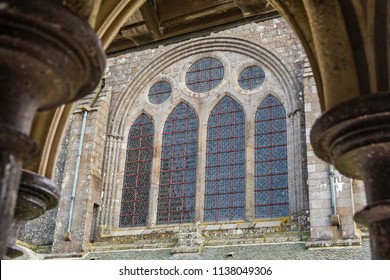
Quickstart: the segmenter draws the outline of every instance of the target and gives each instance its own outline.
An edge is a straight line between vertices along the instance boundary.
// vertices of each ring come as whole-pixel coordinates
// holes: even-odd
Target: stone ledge
[[[245,223],[241,223],[237,225],[237,228],[240,229],[244,229],[254,227],[255,223],[249,222]]]
[[[235,229],[237,228],[237,224],[224,224],[221,226],[221,230],[231,229]]]
[[[323,249],[331,248],[333,249],[338,247],[342,248],[343,247],[359,247],[362,245],[362,241],[359,237],[359,239],[353,239],[333,240],[328,240],[310,241],[306,243],[306,247],[310,250]]]
[[[120,231],[116,231],[112,232],[110,236],[114,237],[119,236],[137,235],[143,235],[145,230],[141,229],[143,230],[136,230]]]
[[[276,220],[272,221],[267,221],[257,222],[255,226],[255,228],[260,228],[273,227],[277,227],[281,226],[281,222],[283,221],[280,220]]]
[[[76,252],[72,253],[57,253],[59,254],[54,253],[52,254],[48,254],[44,256],[44,259],[48,260],[51,259],[82,259],[84,254],[83,253],[79,253]]]
[[[221,226],[222,225],[216,224],[218,225],[209,225],[204,229],[207,231],[220,230]]]
[[[156,242],[134,243],[112,243],[106,242],[108,243],[100,244],[95,244],[92,248],[91,247],[89,252],[95,252],[112,251],[133,250],[144,250],[163,249],[172,248],[175,244],[175,242]]]

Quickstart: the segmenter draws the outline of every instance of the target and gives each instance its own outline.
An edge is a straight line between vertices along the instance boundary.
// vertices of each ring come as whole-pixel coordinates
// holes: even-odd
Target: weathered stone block
[[[258,222],[256,223],[255,228],[270,227],[279,227],[281,225],[281,221],[280,220],[277,220],[273,221],[266,221]]]

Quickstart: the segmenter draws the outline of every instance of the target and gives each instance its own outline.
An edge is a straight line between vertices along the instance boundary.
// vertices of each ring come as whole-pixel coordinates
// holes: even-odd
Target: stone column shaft
[[[0,151],[0,256],[2,259],[5,257],[7,248],[9,235],[13,218],[15,205],[17,197],[18,187],[16,187],[19,183],[21,172],[20,165],[20,161],[11,154],[4,151]]]
[[[15,209],[15,203],[18,191],[22,164],[27,163],[38,156],[38,148],[28,138],[34,116],[38,110],[47,110],[78,99],[90,93],[97,84],[104,69],[105,63],[105,57],[96,34],[87,23],[62,5],[60,1],[38,0],[34,1],[22,0],[14,1],[6,0],[1,2],[0,17],[0,80],[0,191],[0,233],[0,258],[4,259],[9,238],[9,234]]]

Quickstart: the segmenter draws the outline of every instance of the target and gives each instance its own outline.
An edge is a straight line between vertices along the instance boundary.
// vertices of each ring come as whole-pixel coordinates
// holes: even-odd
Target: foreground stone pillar
[[[41,0],[32,1],[26,0],[5,0],[0,2],[0,258],[4,260],[8,245],[20,180],[22,164],[32,160],[38,156],[38,148],[28,137],[35,113],[39,110],[51,109],[62,104],[76,100],[91,92],[98,83],[104,69],[104,54],[101,48],[100,43],[95,33],[85,21],[62,5],[61,1]]]
[[[11,232],[14,211],[21,172],[22,161],[27,162],[29,156],[32,158],[38,155],[38,149],[36,145],[24,135],[2,126],[0,122],[0,259],[4,258],[6,253],[9,236]],[[0,107],[3,107],[3,103],[0,103]]]
[[[60,195],[60,189],[49,179],[32,172],[25,170],[22,173],[15,210],[11,233],[8,241],[7,258],[14,258],[22,255],[23,253],[21,249],[15,244],[19,229],[20,229],[25,225],[25,221],[35,219],[42,215],[47,211],[57,206]]]
[[[312,130],[311,136],[313,147],[319,157],[329,162],[334,162],[337,168],[347,176],[364,180],[366,189],[367,201],[368,206],[355,216],[355,221],[369,227],[373,257],[377,259],[390,259],[390,125],[390,94],[378,94],[376,95],[363,97],[343,104],[327,112],[317,120]]]
[[[331,0],[323,1],[301,0],[269,0],[275,7],[291,24],[300,38],[309,58],[316,82],[323,115],[315,123],[311,132],[311,142],[316,155],[327,162],[332,164],[343,174],[352,178],[363,179],[365,183],[368,207],[354,217],[357,222],[366,224],[369,228],[372,247],[372,255],[374,259],[390,259],[390,109],[390,60],[389,49],[390,35],[389,31],[390,7],[390,0],[361,1],[355,0]]]

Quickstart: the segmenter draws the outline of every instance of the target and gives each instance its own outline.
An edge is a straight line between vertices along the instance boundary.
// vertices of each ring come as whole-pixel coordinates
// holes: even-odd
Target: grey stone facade
[[[93,258],[95,252],[118,250],[165,249],[174,254],[188,253],[205,254],[205,258],[213,258],[206,253],[216,246],[228,246],[299,242],[296,246],[319,247],[361,245],[361,231],[353,221],[353,213],[365,205],[364,191],[361,182],[351,180],[341,175],[336,170],[334,177],[329,171],[329,166],[315,156],[309,141],[310,130],[314,122],[321,114],[315,83],[302,46],[286,22],[281,17],[262,22],[249,24],[179,43],[155,48],[118,54],[108,58],[104,87],[79,102],[70,124],[67,149],[61,152],[60,158],[63,168],[58,170],[62,192],[52,240],[45,240],[46,244],[51,243],[52,253],[59,254],[92,252],[88,255]],[[238,102],[245,112],[246,164],[245,180],[246,185],[245,220],[233,222],[206,223],[204,219],[203,204],[205,180],[207,120],[212,108],[225,96],[230,96]],[[198,153],[197,160],[195,222],[191,224],[165,226],[156,224],[162,138],[164,123],[171,111],[182,102],[188,104],[198,115]],[[254,213],[254,117],[259,104],[268,95],[276,96],[286,109],[288,167],[289,217],[256,220]],[[124,169],[128,134],[132,124],[143,113],[151,116],[155,128],[148,220],[146,227],[120,228],[119,221]],[[185,73],[192,63],[205,56],[216,58],[225,66],[225,77],[217,87],[206,93],[195,94],[188,89],[185,82]],[[238,75],[244,68],[254,64],[261,65],[265,73],[265,80],[260,87],[250,91],[243,90],[238,83]],[[159,106],[148,102],[148,93],[151,86],[161,80],[168,81],[172,86],[172,93],[168,100]],[[42,245],[38,230],[32,225],[27,227],[21,239],[34,245]],[[75,169],[82,125],[84,115],[86,123],[83,147],[79,167]],[[252,247],[240,246],[242,251],[239,255],[245,258],[245,250]],[[74,207],[71,211],[71,193],[75,191]],[[78,172],[78,183],[73,185],[75,172]],[[289,258],[281,253],[280,259]],[[70,219],[71,231],[67,230]],[[332,185],[335,194],[332,200]]]

